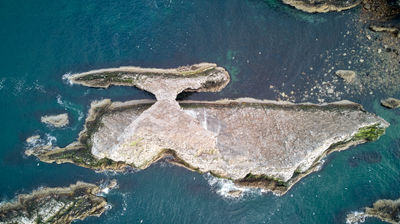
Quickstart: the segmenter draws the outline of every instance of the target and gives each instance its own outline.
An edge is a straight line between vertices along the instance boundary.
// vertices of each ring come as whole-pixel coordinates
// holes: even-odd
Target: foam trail
[[[55,98],[57,98],[57,103],[65,108],[73,111],[78,114],[78,119],[79,121],[83,119],[84,115],[84,113],[79,109],[78,109],[76,105],[72,103],[67,101],[63,101],[61,95],[59,95]]]

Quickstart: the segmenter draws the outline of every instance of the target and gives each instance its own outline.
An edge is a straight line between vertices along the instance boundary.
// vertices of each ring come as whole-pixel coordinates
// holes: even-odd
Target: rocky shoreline
[[[137,81],[126,84],[138,86],[154,94],[158,100],[136,100],[124,102],[112,102],[108,99],[92,103],[84,128],[77,141],[63,148],[36,147],[25,152],[29,155],[34,155],[44,162],[70,163],[97,170],[109,169],[121,171],[129,167],[144,169],[165,156],[174,157],[170,161],[192,170],[203,173],[210,173],[215,176],[232,180],[237,185],[266,189],[282,195],[301,178],[316,170],[322,158],[331,152],[345,149],[352,145],[375,140],[381,135],[389,124],[382,119],[364,111],[361,105],[347,101],[321,105],[311,104],[302,104],[246,98],[234,100],[206,101],[175,101],[177,94],[183,91],[216,91],[222,89],[229,80],[229,75],[224,69],[212,64],[203,63],[189,67],[199,73],[192,73],[188,76],[175,75],[157,70],[157,74],[149,74],[147,68],[143,74],[136,70],[132,73],[126,71],[115,74],[115,70],[98,70],[71,76],[72,82],[95,87],[107,87],[111,85],[122,85],[120,80],[135,76]],[[111,71],[111,75],[116,82],[110,81],[107,71]]]
[[[82,182],[78,182],[67,187],[47,188],[42,188],[32,192],[31,194],[20,194],[15,202],[11,202],[0,205],[0,223],[4,223],[8,224],[15,223],[70,223],[75,220],[83,220],[89,216],[99,216],[106,210],[107,202],[104,197],[98,196],[102,189],[96,185]],[[116,187],[115,181],[111,181],[110,188]]]
[[[364,222],[366,218],[370,217],[374,217],[388,223],[396,224],[400,223],[400,199],[394,200],[390,200],[382,199],[384,200],[379,200],[374,203],[372,207],[367,207],[363,209],[365,211],[359,212],[355,212],[347,215],[346,223],[350,223],[348,224],[355,223]]]
[[[316,0],[318,1],[312,0],[282,0],[283,2],[284,3],[294,7],[299,10],[310,13],[324,13],[332,11],[336,11],[338,12],[350,9],[355,7],[359,5],[362,1],[363,0],[352,0],[348,1],[336,0]]]

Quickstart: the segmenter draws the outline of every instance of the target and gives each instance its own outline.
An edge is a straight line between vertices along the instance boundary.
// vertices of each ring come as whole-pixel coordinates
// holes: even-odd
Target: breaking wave
[[[69,85],[72,86],[73,84],[69,79],[69,77],[73,74],[71,72],[67,72],[69,73],[65,73],[62,77],[62,80]]]
[[[40,135],[32,136],[31,137],[27,139],[27,147],[30,148],[34,148],[44,146],[51,146],[56,145],[57,140],[56,137],[53,136],[47,133],[46,133],[44,138],[41,138]]]
[[[364,212],[360,212],[354,211],[356,212],[349,213],[347,216],[346,220],[346,224],[353,224],[364,223],[366,217]]]
[[[261,195],[261,194],[266,192],[265,190],[254,188],[250,188],[240,187],[234,184],[233,181],[226,179],[216,177],[208,173],[207,173],[203,175],[211,187],[213,191],[217,193],[219,195],[225,198],[235,199],[236,198],[243,198],[243,196],[248,195]],[[238,192],[240,191],[241,192],[239,197],[231,192]]]

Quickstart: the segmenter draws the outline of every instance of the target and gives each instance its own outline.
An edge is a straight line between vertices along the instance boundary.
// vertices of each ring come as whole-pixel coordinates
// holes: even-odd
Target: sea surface
[[[26,193],[43,186],[66,186],[79,180],[93,183],[116,178],[120,187],[105,195],[112,208],[100,217],[91,217],[79,223],[344,223],[346,215],[383,198],[391,199],[400,198],[400,110],[389,110],[380,106],[379,100],[387,95],[377,93],[370,95],[342,95],[340,99],[348,99],[362,104],[366,110],[377,114],[391,123],[385,135],[377,141],[353,147],[346,151],[333,153],[326,158],[321,170],[303,179],[282,197],[256,191],[247,192],[241,199],[229,199],[224,193],[231,185],[206,174],[198,174],[162,161],[145,170],[122,173],[105,172],[99,173],[69,164],[46,164],[23,154],[26,147],[25,138],[38,134],[55,145],[64,146],[75,140],[82,127],[91,101],[106,98],[122,101],[133,99],[155,98],[150,94],[134,88],[115,87],[105,90],[69,85],[62,77],[67,74],[103,68],[129,65],[166,68],[202,62],[214,62],[230,71],[232,82],[221,93],[193,93],[179,95],[180,99],[214,100],[224,98],[251,97],[261,99],[277,99],[279,95],[271,85],[289,93],[294,88],[298,94],[312,87],[313,81],[323,79],[327,69],[322,55],[340,46],[351,47],[353,43],[353,28],[359,8],[340,13],[308,14],[298,11],[275,0],[126,0],[120,1],[82,0],[1,0],[0,5],[0,201],[7,201],[22,193]],[[64,113],[70,114],[70,123],[66,128],[56,129],[39,122],[42,115]],[[364,223],[381,223],[376,219],[369,219]],[[310,97],[306,101],[317,102],[315,98]],[[325,102],[334,101],[326,97]],[[332,71],[327,77],[335,76]],[[400,97],[399,93],[390,96]]]

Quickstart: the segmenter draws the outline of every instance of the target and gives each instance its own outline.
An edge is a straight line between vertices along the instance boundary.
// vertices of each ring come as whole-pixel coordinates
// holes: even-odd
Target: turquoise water
[[[105,98],[119,100],[153,98],[150,94],[131,88],[114,87],[104,90],[68,85],[62,78],[63,74],[86,71],[92,69],[125,65],[134,65],[144,67],[171,67],[207,61],[226,67],[232,75],[232,82],[220,93],[196,93],[180,95],[182,99],[213,99],[242,97],[246,96],[264,99],[276,99],[277,95],[268,87],[285,85],[282,89],[289,92],[294,84],[297,89],[309,89],[311,84],[307,84],[300,72],[307,71],[308,79],[322,79],[325,63],[320,55],[341,45],[352,46],[352,36],[342,37],[352,25],[357,9],[341,13],[314,15],[302,13],[273,0],[190,0],[80,1],[76,0],[60,1],[13,1],[0,1],[0,122],[2,128],[0,138],[0,200],[9,200],[19,193],[27,193],[41,186],[65,186],[80,180],[91,182],[114,178],[118,180],[120,188],[105,195],[113,208],[98,218],[89,218],[79,223],[343,223],[347,213],[358,210],[380,198],[400,198],[400,192],[400,111],[383,109],[379,104],[380,95],[355,97],[350,95],[343,97],[363,104],[367,111],[376,113],[391,123],[386,135],[376,142],[361,145],[339,153],[334,153],[327,158],[322,170],[309,176],[296,185],[283,197],[266,194],[251,193],[239,200],[226,199],[217,193],[218,187],[209,185],[207,176],[160,162],[143,171],[122,174],[108,173],[98,173],[68,164],[59,165],[42,163],[33,158],[24,156],[25,139],[34,134],[55,136],[57,146],[64,146],[75,139],[82,127],[90,101]],[[65,112],[70,114],[71,124],[64,129],[53,129],[40,123],[40,115]],[[365,223],[379,223],[378,219],[370,219]]]

